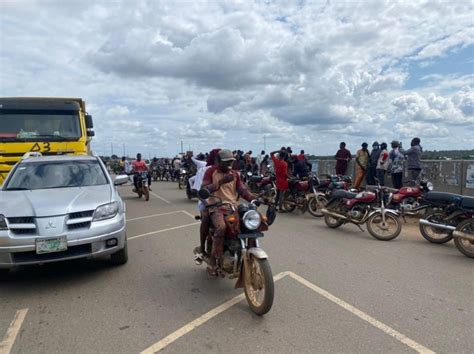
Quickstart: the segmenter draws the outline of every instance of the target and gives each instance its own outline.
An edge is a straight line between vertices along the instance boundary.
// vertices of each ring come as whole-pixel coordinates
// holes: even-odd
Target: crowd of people
[[[411,140],[411,147],[405,150],[400,142],[394,139],[391,143],[391,148],[389,151],[387,143],[383,142],[380,145],[377,141],[373,142],[371,151],[368,150],[368,145],[365,141],[355,155],[355,178],[353,187],[357,189],[361,187],[365,179],[367,185],[374,185],[377,181],[381,186],[385,185],[385,178],[387,174],[391,175],[392,184],[394,188],[398,189],[403,186],[403,174],[406,163],[410,181],[416,181],[422,169],[421,163],[421,159],[423,151],[420,138],[416,137]],[[345,143],[341,141],[340,148],[335,155],[336,161],[336,167],[335,171],[337,175],[346,175],[349,161],[352,159],[352,155],[346,147]]]

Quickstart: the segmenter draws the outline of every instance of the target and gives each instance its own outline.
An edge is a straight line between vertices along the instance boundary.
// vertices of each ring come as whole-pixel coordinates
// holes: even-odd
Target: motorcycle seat
[[[461,207],[465,209],[473,209],[474,211],[474,197],[468,197],[464,196],[461,201]]]
[[[461,195],[445,192],[440,192],[430,191],[432,192],[427,192],[424,197],[426,201],[437,203],[452,203],[456,201],[457,199],[461,199],[462,197]]]
[[[348,199],[352,199],[356,197],[358,193],[350,192],[343,190],[336,190],[332,192],[331,197],[332,198],[339,199],[344,198]]]
[[[250,176],[249,179],[250,182],[259,183],[263,180],[263,176]]]

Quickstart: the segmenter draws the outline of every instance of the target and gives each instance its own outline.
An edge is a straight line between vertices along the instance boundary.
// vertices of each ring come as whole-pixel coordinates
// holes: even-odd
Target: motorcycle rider
[[[144,160],[142,160],[142,156],[139,152],[136,157],[136,159],[132,164],[132,172],[134,175],[133,180],[135,189],[134,190],[134,191],[138,191],[138,178],[140,174],[146,172],[147,174],[148,184],[149,188],[148,186],[149,191],[151,191],[150,184],[151,186],[151,176],[148,170],[148,168]]]
[[[222,149],[218,154],[218,164],[208,169],[204,176],[202,187],[206,189],[212,194],[220,199],[209,197],[209,204],[213,204],[220,201],[231,203],[235,207],[239,205],[238,200],[239,196],[248,201],[256,200],[256,197],[249,192],[241,181],[239,173],[231,168],[232,164],[235,159],[231,151],[227,149]],[[224,239],[226,231],[225,214],[225,210],[229,206],[223,206],[210,209],[209,211],[211,220],[215,230],[214,231],[212,242],[212,252],[208,268],[209,275],[217,276],[217,260],[222,256],[224,249]]]

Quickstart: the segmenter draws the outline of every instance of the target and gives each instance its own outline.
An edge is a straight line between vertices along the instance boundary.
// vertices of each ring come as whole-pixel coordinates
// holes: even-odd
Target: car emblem
[[[49,221],[46,227],[44,228],[47,229],[56,228],[55,223],[54,225],[53,221]]]

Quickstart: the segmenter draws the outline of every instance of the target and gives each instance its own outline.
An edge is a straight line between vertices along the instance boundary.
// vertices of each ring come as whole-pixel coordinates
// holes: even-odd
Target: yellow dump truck
[[[14,97],[10,98],[0,98],[0,186],[11,169],[26,152],[39,152],[43,155],[76,154],[90,154],[90,141],[94,135],[92,117],[86,111],[85,102],[79,98],[39,98]]]

